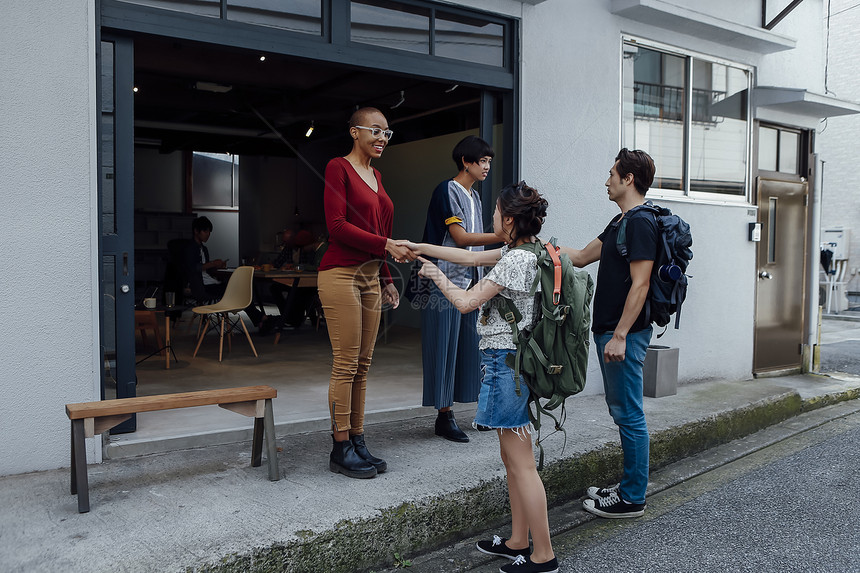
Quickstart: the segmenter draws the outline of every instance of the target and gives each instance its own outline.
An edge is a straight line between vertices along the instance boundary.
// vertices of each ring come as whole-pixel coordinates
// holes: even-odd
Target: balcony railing
[[[684,97],[684,88],[659,84],[654,84],[642,82],[634,82],[634,115],[638,117],[657,118],[666,121],[683,121],[685,104]],[[718,123],[719,117],[711,114],[711,106],[724,97],[726,92],[698,89],[693,89],[692,95],[693,103],[692,121],[703,123]]]

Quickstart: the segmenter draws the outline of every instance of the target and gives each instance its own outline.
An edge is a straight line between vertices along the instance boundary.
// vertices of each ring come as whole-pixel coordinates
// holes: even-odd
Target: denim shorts
[[[516,393],[516,386],[512,370],[506,363],[506,356],[516,352],[508,349],[482,349],[481,354],[482,368],[482,378],[474,424],[491,428],[521,428],[529,424],[528,405],[529,390],[524,381],[520,382],[521,391],[519,397]]]

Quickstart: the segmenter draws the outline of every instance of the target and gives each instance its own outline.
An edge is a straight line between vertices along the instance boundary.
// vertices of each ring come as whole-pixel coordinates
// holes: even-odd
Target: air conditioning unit
[[[833,253],[833,260],[847,260],[849,256],[850,229],[841,227],[824,228],[821,233],[821,249],[830,249]]]

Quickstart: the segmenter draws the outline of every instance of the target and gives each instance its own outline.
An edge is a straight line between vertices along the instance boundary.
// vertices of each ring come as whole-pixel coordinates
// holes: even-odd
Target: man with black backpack
[[[643,368],[646,352],[651,339],[652,329],[645,307],[660,236],[656,218],[650,210],[636,208],[645,203],[645,195],[653,181],[655,168],[652,158],[643,151],[624,149],[618,153],[606,184],[609,199],[617,204],[622,213],[615,216],[602,233],[580,251],[561,246],[561,252],[568,254],[574,266],[581,267],[600,260],[594,299],[592,330],[603,377],[606,402],[612,417],[619,430],[623,454],[623,472],[620,484],[608,488],[589,487],[588,498],[583,503],[584,509],[601,517],[614,518],[638,517],[644,514],[649,470],[649,437],[643,407]],[[619,230],[625,234],[626,253],[622,254],[618,246]]]

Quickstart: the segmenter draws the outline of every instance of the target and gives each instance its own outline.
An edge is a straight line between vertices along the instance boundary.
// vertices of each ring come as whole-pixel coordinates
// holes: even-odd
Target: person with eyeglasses
[[[464,315],[446,299],[431,280],[420,282],[420,292],[411,293],[412,304],[421,308],[421,328],[423,375],[423,406],[433,406],[438,412],[435,424],[435,434],[453,442],[466,443],[470,438],[457,424],[451,409],[454,402],[472,403],[477,401],[481,383],[479,341],[476,329],[478,309]],[[422,242],[477,252],[484,251],[484,246],[499,243],[499,238],[493,233],[484,233],[480,193],[472,187],[487,178],[494,155],[492,147],[481,138],[471,135],[459,141],[452,151],[452,158],[458,170],[455,176],[439,184],[435,189],[430,200]],[[466,289],[483,279],[483,267],[467,267],[439,259],[437,264],[441,272],[460,288]]]
[[[643,406],[643,371],[646,352],[651,339],[652,327],[646,317],[644,307],[649,290],[651,273],[657,253],[659,234],[655,217],[636,208],[645,203],[645,196],[654,179],[655,167],[653,160],[645,151],[624,149],[617,154],[605,185],[609,201],[615,202],[621,212],[614,217],[599,236],[581,250],[561,247],[575,266],[580,267],[599,261],[592,314],[592,330],[604,383],[605,399],[611,416],[619,431],[623,455],[623,469],[620,483],[609,487],[591,486],[582,505],[586,511],[605,518],[628,518],[643,516],[647,505],[645,498],[649,472],[649,437]],[[620,220],[626,219],[626,258],[620,254],[617,243]]]
[[[364,418],[367,378],[380,322],[382,302],[396,308],[399,303],[399,295],[385,260],[388,253],[397,261],[408,261],[416,258],[409,249],[391,238],[394,205],[383,187],[380,173],[371,166],[371,161],[380,157],[393,134],[384,115],[377,108],[363,107],[354,112],[350,118],[348,131],[353,141],[352,150],[345,156],[330,160],[325,171],[324,207],[329,236],[329,245],[319,265],[318,288],[332,348],[333,359],[328,398],[332,427],[333,448],[330,457],[330,471],[354,478],[370,478],[387,470],[387,462],[369,453],[364,436]]]

